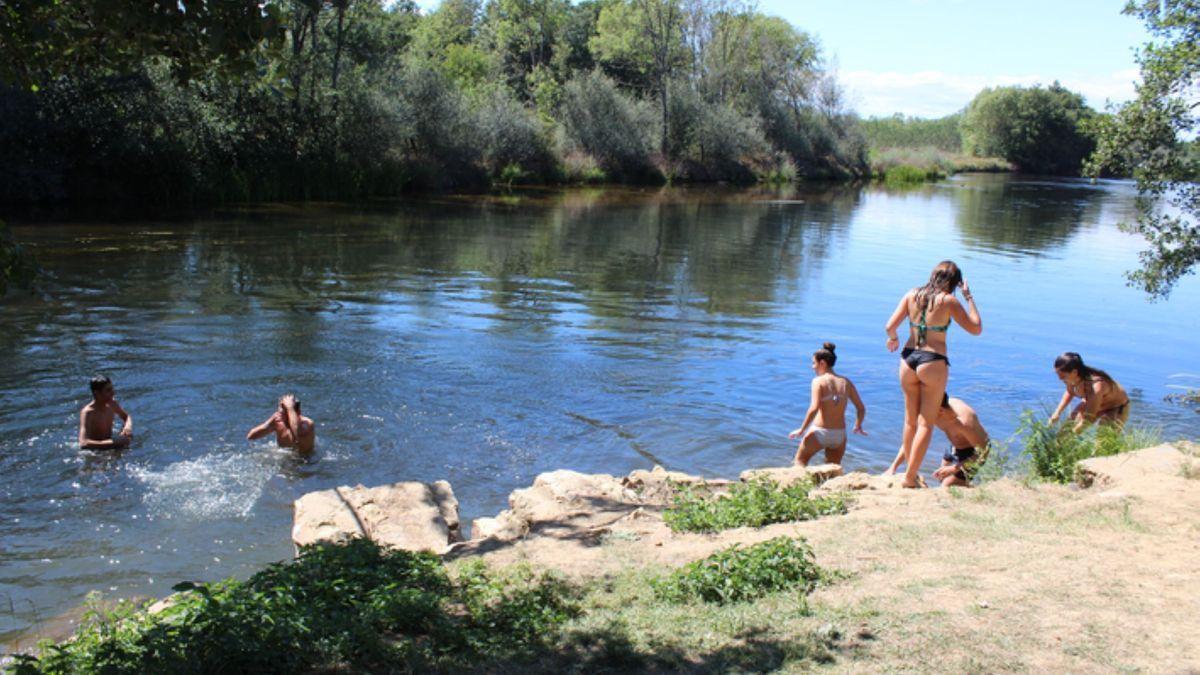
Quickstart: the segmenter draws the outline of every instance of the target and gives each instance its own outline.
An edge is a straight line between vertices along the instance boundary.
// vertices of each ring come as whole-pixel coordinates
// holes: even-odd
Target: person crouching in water
[[[824,450],[826,462],[840,464],[845,453],[847,440],[845,425],[845,413],[848,401],[854,404],[858,415],[853,432],[866,436],[862,427],[866,413],[866,409],[853,383],[847,378],[836,374],[833,369],[837,358],[834,344],[827,342],[813,354],[811,368],[816,374],[811,383],[811,402],[801,427],[790,433],[789,438],[802,438],[795,457],[795,464],[805,466],[819,452]]]
[[[311,418],[301,416],[301,403],[293,394],[285,394],[279,401],[278,409],[265,422],[247,432],[247,441],[255,440],[275,432],[278,447],[291,448],[304,455],[312,454],[315,446],[315,424]]]
[[[1073,431],[1079,433],[1089,422],[1098,421],[1121,427],[1128,420],[1130,399],[1122,387],[1105,371],[1086,366],[1078,353],[1066,352],[1055,359],[1054,366],[1056,374],[1065,385],[1066,390],[1058,406],[1048,420],[1051,425],[1056,424],[1062,414],[1073,398],[1079,397],[1083,401],[1074,409],[1069,418],[1074,422]]]
[[[941,466],[934,472],[933,477],[941,482],[942,487],[956,486],[970,486],[970,482],[987,458],[989,451],[989,436],[979,420],[977,412],[962,400],[944,395],[934,424],[946,435],[952,447],[944,453]],[[906,460],[905,449],[901,448],[887,474],[894,474]]]

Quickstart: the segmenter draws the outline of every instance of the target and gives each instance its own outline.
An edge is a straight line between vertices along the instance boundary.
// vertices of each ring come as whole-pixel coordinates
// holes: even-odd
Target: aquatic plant
[[[799,481],[785,488],[768,479],[762,478],[732,486],[728,494],[710,497],[704,490],[685,485],[677,486],[672,505],[663,514],[664,521],[675,532],[711,532],[738,527],[757,527],[774,523],[815,519],[820,516],[844,513],[846,509],[843,497],[835,495],[815,497],[810,495],[813,485],[808,481]]]
[[[736,544],[698,561],[689,564],[668,576],[652,583],[657,597],[674,602],[687,602],[695,599],[721,604],[751,600],[773,592],[797,588],[804,593],[810,592],[823,575],[816,563],[811,549],[804,540],[787,537],[778,537],[744,548]]]

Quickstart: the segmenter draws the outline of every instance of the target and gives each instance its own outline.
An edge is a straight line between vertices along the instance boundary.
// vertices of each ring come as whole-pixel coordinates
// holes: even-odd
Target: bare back
[[[827,373],[814,379],[819,392],[817,415],[814,420],[815,425],[828,429],[845,429],[845,413],[849,399],[849,379],[832,373]]]
[[[947,355],[947,339],[948,329],[953,317],[953,308],[956,303],[953,299],[953,295],[939,292],[927,300],[927,306],[923,307],[918,300],[918,294],[915,289],[906,296],[906,312],[909,323],[909,338],[904,347],[909,348],[924,349],[944,355]],[[924,308],[925,346],[918,347],[920,327],[922,323],[922,312]]]

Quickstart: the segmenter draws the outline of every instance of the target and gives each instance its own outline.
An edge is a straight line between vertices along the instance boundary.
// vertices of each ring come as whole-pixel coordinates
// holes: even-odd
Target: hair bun
[[[835,343],[829,342],[823,343],[823,348],[831,352],[835,351],[836,347]]]

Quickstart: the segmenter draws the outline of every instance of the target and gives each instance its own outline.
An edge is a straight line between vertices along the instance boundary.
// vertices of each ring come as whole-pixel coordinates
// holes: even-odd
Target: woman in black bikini
[[[900,346],[896,330],[905,318],[909,320],[910,333],[901,355],[899,377],[905,400],[905,421],[901,450],[907,459],[903,487],[918,487],[919,467],[928,449],[948,379],[949,360],[946,355],[946,334],[952,320],[973,336],[982,333],[981,319],[968,286],[956,264],[950,261],[944,261],[936,265],[926,286],[911,290],[902,297],[885,327],[888,338],[886,344],[888,350],[894,352]],[[954,294],[960,287],[967,304],[965,310]]]

